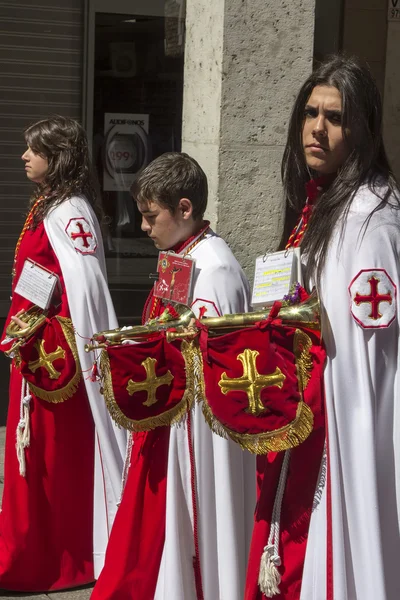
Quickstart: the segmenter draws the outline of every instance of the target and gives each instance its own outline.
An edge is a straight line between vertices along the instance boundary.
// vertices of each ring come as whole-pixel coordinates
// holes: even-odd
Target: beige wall
[[[280,1],[272,0],[253,0],[247,3],[240,0],[187,0],[187,31],[185,65],[185,84],[183,118],[183,149],[197,158],[207,174],[210,182],[209,215],[218,232],[227,240],[250,279],[253,275],[255,257],[266,250],[276,249],[281,233],[283,210],[280,165],[286,137],[288,119],[298,89],[312,69],[315,0]]]

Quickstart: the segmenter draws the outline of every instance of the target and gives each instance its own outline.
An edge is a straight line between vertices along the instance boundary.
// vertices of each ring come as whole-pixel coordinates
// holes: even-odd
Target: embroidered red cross
[[[87,239],[89,238],[93,238],[93,237],[92,233],[84,231],[82,223],[78,221],[76,224],[79,229],[79,233],[72,233],[70,234],[72,239],[74,240],[78,238],[82,238],[83,240],[83,247],[87,248],[91,247],[90,246]]]
[[[382,302],[387,302],[392,305],[392,296],[390,293],[384,294],[379,294],[378,288],[380,281],[379,279],[373,276],[367,281],[370,285],[371,290],[369,295],[361,295],[357,292],[354,298],[354,303],[358,306],[363,303],[371,303],[371,312],[369,317],[375,320],[383,316],[379,311],[379,304]]]

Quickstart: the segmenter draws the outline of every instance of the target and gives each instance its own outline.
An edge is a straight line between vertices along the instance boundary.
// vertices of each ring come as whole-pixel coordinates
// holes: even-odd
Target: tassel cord
[[[29,391],[27,383],[23,377],[22,379],[20,407],[20,419],[17,426],[16,437],[16,449],[19,466],[19,472],[22,477],[26,477],[26,466],[25,449],[29,447],[30,443],[30,402],[32,397]]]
[[[128,436],[127,440],[126,451],[123,469],[121,482],[121,486],[120,499],[118,505],[119,506],[121,502],[127,479],[130,466],[131,466],[131,459],[134,441],[133,436],[133,432],[128,432]]]
[[[290,455],[290,449],[285,452],[280,475],[277,492],[275,498],[272,515],[271,524],[271,529],[267,545],[274,547],[274,557],[280,561],[278,567],[281,563],[279,556],[279,546],[280,522],[282,502],[287,478]]]
[[[287,479],[291,451],[290,449],[285,451],[273,507],[271,519],[271,528],[267,544],[264,548],[261,558],[258,582],[260,590],[268,599],[280,593],[279,586],[281,578],[278,568],[281,564],[281,559],[279,555],[280,525],[281,512],[283,497]]]

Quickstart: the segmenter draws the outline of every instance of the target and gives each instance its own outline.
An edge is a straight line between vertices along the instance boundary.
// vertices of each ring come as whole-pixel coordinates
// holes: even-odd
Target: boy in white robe
[[[93,599],[139,598],[145,600],[172,598],[176,600],[203,599],[239,600],[243,598],[248,548],[251,532],[255,495],[254,459],[232,442],[221,438],[212,433],[205,421],[200,407],[196,405],[177,427],[164,427],[142,434],[135,434],[131,465],[122,501],[111,536],[103,572],[93,592]],[[194,281],[191,306],[197,316],[213,316],[229,313],[245,312],[248,308],[249,286],[241,268],[226,243],[212,231],[203,216],[207,203],[207,178],[198,163],[186,154],[168,153],[153,161],[138,178],[132,190],[142,216],[142,227],[160,250],[172,250],[181,256],[189,255],[195,262]],[[151,295],[145,307],[144,321],[158,316],[163,310],[160,300]]]

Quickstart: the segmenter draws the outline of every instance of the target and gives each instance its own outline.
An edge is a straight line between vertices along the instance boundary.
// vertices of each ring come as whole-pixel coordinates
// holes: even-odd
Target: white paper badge
[[[295,248],[257,257],[256,262],[253,289],[251,306],[256,307],[267,306],[278,300],[282,300],[284,296],[288,294],[292,285],[297,282],[302,283],[301,275],[300,248]]]
[[[55,290],[59,280],[57,275],[44,268],[31,260],[27,259],[24,264],[22,271],[17,284],[15,288],[15,292],[29,301],[45,310],[49,307]]]

